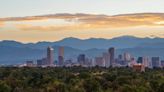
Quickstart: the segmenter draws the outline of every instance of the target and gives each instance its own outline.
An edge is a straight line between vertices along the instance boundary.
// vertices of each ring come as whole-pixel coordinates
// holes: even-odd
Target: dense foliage
[[[132,69],[128,68],[101,68],[97,67],[93,68],[83,68],[79,67],[65,68],[12,68],[10,68],[4,67],[0,68],[0,92],[164,92],[164,71],[161,69],[155,69],[153,70],[147,69],[146,72],[141,73],[139,72],[134,72]]]

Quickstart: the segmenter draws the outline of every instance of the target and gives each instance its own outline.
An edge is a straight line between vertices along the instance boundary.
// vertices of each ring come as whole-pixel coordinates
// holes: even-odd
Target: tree
[[[97,81],[93,79],[89,79],[85,81],[84,84],[84,88],[86,92],[101,92],[101,87]]]
[[[0,92],[10,92],[11,90],[11,88],[5,83],[1,81],[0,82]]]

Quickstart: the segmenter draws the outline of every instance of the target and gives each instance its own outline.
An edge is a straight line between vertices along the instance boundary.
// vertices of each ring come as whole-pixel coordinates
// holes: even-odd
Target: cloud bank
[[[48,25],[44,26],[40,25],[34,25],[30,24],[30,25],[25,23],[23,24],[15,24],[16,25],[15,27],[21,30],[25,30],[26,31],[30,30],[30,31],[34,30],[45,31],[50,31],[69,30],[93,30],[106,29],[125,28],[129,27],[148,26],[164,26],[164,13],[144,13],[128,14],[116,15],[112,16],[106,15],[86,14],[79,13],[77,14],[61,13],[63,14],[55,14],[47,15],[35,16],[19,17],[1,18],[0,19],[0,26],[3,26],[3,23],[8,22],[13,22],[13,25],[15,21],[16,22],[20,22],[25,21],[31,23],[29,22],[36,21],[43,21],[49,19],[61,19],[68,22],[74,22],[71,24],[55,25]]]

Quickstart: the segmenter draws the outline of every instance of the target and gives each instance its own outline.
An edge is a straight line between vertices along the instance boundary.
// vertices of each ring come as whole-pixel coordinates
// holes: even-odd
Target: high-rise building
[[[85,55],[86,54],[81,54],[78,56],[78,60],[77,60],[79,64],[84,65],[85,63],[85,58],[86,60]]]
[[[59,66],[63,66],[64,64],[64,57],[60,56],[58,56],[58,62]]]
[[[129,67],[133,67],[133,65],[137,64],[137,63],[134,57],[132,57],[129,64],[128,65]]]
[[[92,64],[92,60],[90,58],[86,57],[85,58],[85,62],[84,63],[85,67],[90,67]]]
[[[58,58],[58,64],[61,66],[65,65],[64,64],[64,47],[59,47]]]
[[[139,63],[143,65],[145,66],[143,67],[150,67],[150,65],[149,58],[145,56],[143,57],[139,57],[137,61],[137,63]]]
[[[108,67],[110,66],[110,54],[108,53],[103,53],[103,57],[105,61],[105,66]]]
[[[110,55],[110,65],[113,66],[114,66],[115,62],[115,49],[116,48],[112,47],[111,48],[110,47],[108,51]]]
[[[138,57],[137,62],[137,63],[142,64],[143,62],[143,57]]]
[[[119,54],[121,55],[118,55],[118,57],[116,61],[117,65],[124,66],[125,64],[125,62],[123,58],[123,55]]]
[[[143,58],[143,63],[142,64],[146,67],[150,67],[149,58],[145,56]]]
[[[125,61],[127,62],[131,60],[131,55],[130,54],[126,52],[126,53],[123,54],[124,61]]]
[[[58,51],[59,56],[63,56],[64,58],[64,47],[62,46],[59,47],[59,53]]]
[[[152,57],[152,65],[153,69],[155,67],[161,67],[160,60],[160,58],[158,57]]]
[[[129,53],[125,52],[123,55],[123,59],[121,63],[121,65],[126,66],[128,66],[129,62],[130,64],[131,59],[131,55]]]
[[[54,49],[52,47],[48,47],[47,50],[47,64],[48,66],[52,66],[54,62]]]
[[[103,57],[95,57],[95,65],[102,67],[105,67],[105,61]]]

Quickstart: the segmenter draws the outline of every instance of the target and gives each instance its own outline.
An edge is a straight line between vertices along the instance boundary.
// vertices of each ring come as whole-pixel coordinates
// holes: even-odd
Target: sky
[[[111,38],[120,36],[125,35],[130,35],[140,37],[150,37],[155,36],[164,38],[164,1],[162,0],[0,0],[0,40],[14,40],[24,42],[52,41],[56,41],[68,37],[75,37],[83,39],[91,38]]]

